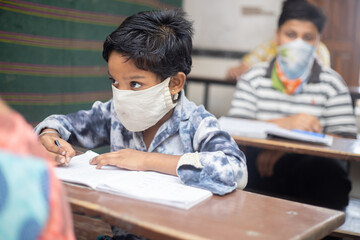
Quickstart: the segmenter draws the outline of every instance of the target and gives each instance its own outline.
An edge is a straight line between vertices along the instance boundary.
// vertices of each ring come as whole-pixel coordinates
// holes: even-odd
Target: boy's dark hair
[[[278,28],[279,28],[288,20],[294,19],[301,20],[309,21],[313,23],[316,27],[319,33],[321,33],[324,27],[326,20],[326,18],[321,9],[309,3],[305,0],[285,0],[283,4],[282,12],[279,18],[278,23]]]
[[[153,72],[163,80],[179,72],[183,72],[187,75],[190,72],[192,63],[191,55],[192,49],[192,36],[193,34],[192,23],[184,18],[185,14],[181,9],[175,9],[171,10],[161,10],[140,12],[125,19],[118,28],[107,37],[103,46],[103,57],[107,62],[111,52],[115,51],[129,58],[127,60],[133,60],[137,68]]]

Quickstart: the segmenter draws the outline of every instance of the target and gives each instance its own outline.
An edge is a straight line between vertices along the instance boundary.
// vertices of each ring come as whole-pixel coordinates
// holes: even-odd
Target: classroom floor
[[[106,223],[99,219],[73,213],[73,219],[74,223],[75,235],[77,240],[96,240],[98,236],[103,235],[105,235],[112,236],[112,232],[108,223]]]

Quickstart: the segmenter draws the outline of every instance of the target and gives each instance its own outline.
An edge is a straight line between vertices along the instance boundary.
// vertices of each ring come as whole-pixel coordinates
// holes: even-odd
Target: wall
[[[277,18],[280,12],[281,4],[282,0],[224,0],[220,1],[216,0],[183,0],[183,7],[184,9],[194,21],[195,36],[194,37],[194,48],[205,48],[226,50],[235,51],[248,51],[264,41],[272,37],[276,28],[277,22]]]
[[[182,0],[106,0],[68,0],[64,1],[52,0],[16,0],[8,1],[0,0],[0,96],[15,109],[25,116],[26,120],[34,125],[50,114],[62,114],[90,108],[95,100],[106,101],[111,98],[111,85],[108,79],[106,63],[102,58],[102,45],[107,35],[113,31],[128,16],[141,11],[162,8],[182,7]]]
[[[194,20],[194,49],[201,49],[246,52],[252,49],[261,43],[272,38],[277,26],[277,19],[280,12],[282,0],[224,0],[220,1],[216,0],[183,0],[183,9],[188,13],[190,19]],[[203,56],[193,56],[193,67],[190,76],[204,76],[212,78],[224,78],[227,68],[237,65],[240,59],[234,59]],[[210,98],[208,108],[216,117],[227,114],[234,91],[233,87],[225,87],[217,85],[210,87]],[[198,104],[202,104],[204,89],[202,84],[188,83],[188,89],[187,96],[192,100]]]

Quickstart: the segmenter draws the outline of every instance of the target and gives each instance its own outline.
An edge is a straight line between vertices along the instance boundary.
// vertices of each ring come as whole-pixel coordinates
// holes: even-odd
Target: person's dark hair
[[[282,12],[279,18],[278,23],[278,28],[280,28],[287,20],[291,20],[293,19],[309,21],[313,23],[316,27],[319,33],[321,33],[324,27],[326,20],[326,18],[321,9],[309,3],[305,0],[285,0],[283,4]]]
[[[118,28],[107,37],[103,46],[103,57],[107,62],[111,52],[115,51],[133,60],[137,68],[144,70],[153,72],[163,80],[179,72],[183,72],[187,75],[191,71],[192,60],[191,56],[192,48],[192,37],[193,33],[192,22],[185,19],[185,13],[180,9],[174,9],[172,10],[161,10],[140,12],[125,19]]]

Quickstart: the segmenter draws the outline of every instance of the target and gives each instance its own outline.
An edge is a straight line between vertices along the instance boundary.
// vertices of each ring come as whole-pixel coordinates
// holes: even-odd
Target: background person
[[[243,74],[253,66],[261,62],[268,62],[272,60],[276,56],[278,43],[277,44],[276,36],[272,39],[264,42],[248,53],[243,57],[238,65],[228,69],[226,75],[226,79],[231,80],[235,80]],[[330,54],[325,44],[320,41],[316,50],[316,56],[318,63],[326,67],[330,67]]]
[[[320,35],[325,23],[325,17],[319,9],[303,0],[284,1],[282,12],[279,19],[276,37],[278,45],[276,58],[270,62],[258,64],[252,68],[238,80],[237,87],[229,114],[230,116],[271,122],[287,129],[296,129],[351,138],[356,138],[356,129],[351,100],[348,89],[343,80],[336,72],[331,69],[319,64],[315,56],[315,51],[320,41]],[[271,150],[263,150],[251,148],[246,149],[249,175],[248,189],[273,195],[282,196],[295,200],[337,209],[344,209],[348,203],[351,186],[345,162],[335,159],[324,158],[294,154]]]
[[[63,192],[61,182],[56,178],[53,167],[53,163],[40,143],[31,126],[26,122],[22,116],[8,107],[0,97],[0,226],[1,238],[6,239],[49,239],[70,240],[75,239],[73,231],[72,219],[70,209]]]

